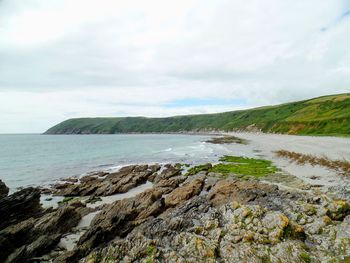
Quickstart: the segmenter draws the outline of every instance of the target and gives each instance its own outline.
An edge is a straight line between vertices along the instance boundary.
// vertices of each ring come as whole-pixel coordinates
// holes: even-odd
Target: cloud
[[[350,20],[346,14],[350,7],[346,1],[340,0],[309,1],[249,0],[222,0],[218,1],[200,0],[184,0],[174,1],[154,0],[144,1],[106,0],[102,2],[95,0],[49,0],[3,0],[0,4],[0,111],[1,115],[0,132],[40,132],[59,121],[72,117],[87,116],[121,116],[132,115],[161,116],[191,113],[215,112],[253,106],[278,103],[322,95],[349,91],[350,39],[348,32]],[[25,122],[27,118],[31,120],[30,131]],[[222,100],[233,101],[232,105]],[[244,104],[234,103],[244,100]]]

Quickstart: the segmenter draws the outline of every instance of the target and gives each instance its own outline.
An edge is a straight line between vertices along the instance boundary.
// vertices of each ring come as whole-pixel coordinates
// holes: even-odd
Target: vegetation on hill
[[[308,100],[246,110],[228,112],[211,114],[180,116],[161,118],[130,117],[120,118],[87,118],[69,119],[49,129],[45,134],[103,134],[126,133],[162,133],[179,132],[202,131],[223,131],[246,130],[257,130],[265,132],[306,135],[327,135],[348,136],[350,133],[350,94],[345,94],[326,96]]]

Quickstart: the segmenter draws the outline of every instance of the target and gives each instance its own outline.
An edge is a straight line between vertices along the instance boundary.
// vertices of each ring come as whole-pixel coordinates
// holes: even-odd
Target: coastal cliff
[[[211,114],[181,116],[162,118],[130,117],[118,118],[87,118],[69,119],[47,130],[44,134],[105,134],[128,133],[172,133],[228,131],[259,131],[271,133],[297,134],[300,135],[323,135],[346,136],[350,135],[350,94],[342,94],[321,97],[313,99],[274,106],[270,106],[246,110]]]

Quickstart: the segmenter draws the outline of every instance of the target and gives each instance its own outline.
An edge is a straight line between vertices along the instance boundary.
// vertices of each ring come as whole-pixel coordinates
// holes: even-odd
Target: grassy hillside
[[[176,132],[218,130],[222,131],[245,130],[259,130],[266,132],[307,135],[331,135],[346,136],[350,135],[350,94],[341,94],[337,95],[326,96],[308,100],[247,110],[229,112],[212,114],[181,116],[162,118],[129,117],[123,118],[89,118],[69,119],[49,129],[45,134],[102,134],[125,133]]]

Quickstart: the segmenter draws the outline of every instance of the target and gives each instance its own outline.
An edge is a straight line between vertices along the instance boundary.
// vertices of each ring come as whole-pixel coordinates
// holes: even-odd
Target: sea
[[[63,178],[74,176],[82,176],[93,171],[108,171],[115,170],[125,165],[131,164],[154,163],[187,163],[192,165],[200,163],[217,162],[220,156],[231,153],[233,146],[217,145],[204,142],[213,136],[196,135],[152,134],[88,135],[52,135],[30,134],[14,134],[8,135],[2,134],[0,138],[0,178],[12,190],[22,187],[33,186],[45,186]]]

